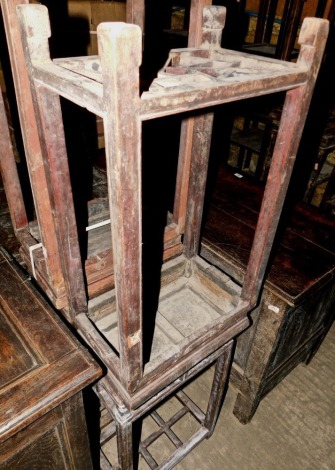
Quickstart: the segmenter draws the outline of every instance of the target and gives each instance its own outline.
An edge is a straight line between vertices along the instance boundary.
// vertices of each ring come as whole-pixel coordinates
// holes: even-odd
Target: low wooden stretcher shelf
[[[132,464],[131,425],[136,419],[209,364],[216,361],[216,370],[207,412],[201,419],[202,428],[160,468],[171,468],[201,440],[211,434],[218,414],[234,338],[249,325],[248,312],[256,305],[305,118],[327,35],[327,21],[306,19],[301,32],[301,50],[298,62],[294,64],[232,52],[219,48],[226,10],[221,7],[205,7],[202,20],[196,8],[200,31],[199,47],[171,51],[168,61],[148,90],[140,94],[139,73],[142,52],[141,31],[137,26],[120,23],[100,24],[98,30],[99,56],[51,60],[48,45],[50,33],[47,11],[43,6],[21,5],[18,10],[43,154],[43,163],[48,183],[44,188],[52,205],[52,215],[60,250],[59,254],[67,301],[63,312],[104,362],[108,371],[97,387],[98,394],[115,418],[121,468],[130,468]],[[284,90],[288,91],[269,177],[249,262],[242,287],[198,256],[214,107],[227,102]],[[115,289],[88,300],[85,285],[85,273],[81,261],[59,96],[86,108],[104,119],[109,206]],[[167,262],[150,259],[151,246],[143,237],[142,215],[141,134],[142,122],[180,113],[181,117],[181,135],[176,189],[186,183],[185,221],[182,232],[182,254]]]

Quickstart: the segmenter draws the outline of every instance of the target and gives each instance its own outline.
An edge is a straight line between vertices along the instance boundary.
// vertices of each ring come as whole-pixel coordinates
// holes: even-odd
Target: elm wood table
[[[1,345],[0,378],[0,469],[7,469],[76,469],[80,470],[93,468],[92,463],[81,391],[100,377],[103,372],[87,352],[74,338],[38,292],[18,265],[4,250],[0,247],[0,341]]]
[[[316,210],[302,203],[298,203],[290,215],[284,232],[274,251],[258,307],[251,314],[253,325],[238,338],[231,377],[232,383],[239,392],[233,412],[241,422],[246,423],[250,421],[263,397],[272,389],[301,361],[308,362],[317,350],[335,317],[335,251],[335,222],[321,215]],[[203,257],[242,283],[250,250],[262,193],[262,188],[255,181],[251,182],[246,178],[238,179],[231,170],[222,166],[204,230],[201,253]]]
[[[146,92],[140,93],[139,69],[142,54],[141,31],[137,26],[120,23],[100,24],[98,30],[99,56],[51,60],[48,42],[50,31],[47,9],[40,5],[19,5],[18,12],[43,156],[42,160],[49,185],[34,188],[48,194],[60,246],[60,263],[67,293],[68,307],[63,312],[103,361],[108,373],[96,386],[99,396],[114,419],[118,442],[119,465],[124,469],[133,468],[132,423],[215,360],[216,368],[207,410],[203,414],[178,392],[183,405],[196,417],[201,426],[184,444],[173,438],[176,449],[159,468],[172,468],[196,445],[213,432],[224,389],[233,341],[249,324],[247,313],[256,305],[297,149],[328,32],[328,21],[312,19],[304,21],[301,36],[301,50],[297,64],[252,56],[219,48],[226,10],[221,7],[200,8],[201,2],[193,2],[192,17],[196,23],[197,47],[171,51],[167,64]],[[242,287],[198,256],[201,224],[213,119],[213,107],[232,101],[279,91],[287,91],[278,137],[245,281]],[[115,280],[115,289],[88,302],[85,286],[85,273],[82,266],[60,104],[60,96],[104,118],[110,219]],[[176,191],[183,180],[186,185],[186,215],[182,254],[164,264],[162,249],[158,257],[153,243],[142,237],[146,230],[142,212],[142,165],[142,122],[176,114],[181,115],[181,134]],[[158,467],[150,456],[147,460],[152,469]],[[163,248],[163,232],[155,241]],[[168,220],[167,207],[163,216]]]
[[[98,388],[99,395],[115,419],[118,438],[120,465],[124,468],[132,467],[132,422],[207,365],[217,359],[217,368],[208,410],[200,419],[202,427],[188,442],[181,446],[163,466],[170,469],[201,440],[211,434],[217,414],[231,348],[231,339],[247,326],[247,312],[254,307],[257,300],[291,170],[297,146],[297,138],[301,133],[327,33],[327,21],[305,21],[301,36],[301,53],[297,64],[284,63],[221,50],[219,46],[225,10],[221,8],[206,8],[204,12],[201,47],[172,52],[167,65],[147,92],[140,96],[138,73],[141,52],[140,31],[137,27],[123,24],[107,24],[99,26],[100,57],[62,59],[51,62],[47,40],[50,35],[45,8],[26,5],[18,9],[43,151],[43,160],[49,184],[41,189],[47,191],[53,204],[53,211],[62,248],[60,261],[68,292],[69,308],[65,313],[103,360],[108,370],[106,380],[101,381]],[[288,91],[271,170],[245,283],[241,289],[230,279],[211,268],[197,256],[208,155],[211,137],[212,111],[204,109],[229,101],[284,90]],[[104,117],[113,256],[116,276],[114,292],[88,305],[83,280],[71,194],[58,94]],[[141,157],[141,121],[197,110],[191,124],[186,117],[187,138],[182,131],[181,152],[181,169],[188,149],[192,149],[183,255],[164,265],[161,277],[150,283],[148,298],[148,272],[142,272]],[[157,321],[149,358],[145,357],[147,337],[145,328],[152,313]],[[153,286],[161,286],[160,298],[153,298]],[[142,293],[142,273],[145,289]]]

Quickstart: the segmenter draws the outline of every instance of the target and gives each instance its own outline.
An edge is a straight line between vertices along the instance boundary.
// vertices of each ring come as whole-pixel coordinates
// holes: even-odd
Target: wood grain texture
[[[5,470],[14,468],[40,470],[47,468],[60,470],[67,469],[93,469],[89,447],[87,431],[81,394],[77,393],[62,404],[45,414],[29,426],[19,431],[11,438],[0,444],[0,469]]]
[[[37,292],[25,275],[12,259],[2,250],[0,254],[0,303],[1,325],[1,354],[4,361],[1,361],[1,387],[0,392],[2,413],[0,419],[0,440],[4,441],[92,382],[101,375],[101,370],[87,353],[69,333],[43,298]]]
[[[139,76],[142,48],[140,27],[119,22],[102,24],[98,28],[99,58],[52,61],[48,56],[48,26],[46,9],[41,6],[22,6],[18,9],[23,36],[26,42],[32,88],[38,96],[55,94],[67,98],[104,118],[110,218],[115,280],[115,289],[110,298],[113,309],[106,309],[106,297],[102,299],[103,314],[92,315],[89,319],[80,311],[78,325],[87,341],[92,339],[109,371],[102,385],[109,398],[109,409],[116,421],[121,466],[127,469],[132,467],[130,423],[169,390],[184,382],[195,370],[202,370],[209,360],[217,359],[216,353],[246,328],[249,322],[247,314],[257,302],[289,180],[294,159],[327,35],[328,22],[321,20],[306,21],[302,29],[301,54],[296,64],[259,58],[224,50],[219,47],[220,32],[226,9],[218,7],[205,8],[202,23],[203,31],[201,43],[192,48],[172,51],[166,64],[148,90],[140,95]],[[227,276],[221,277],[218,271],[197,256],[200,233],[212,121],[211,107],[246,98],[281,91],[288,91],[273,160],[242,290]],[[151,270],[148,283],[142,244],[142,121],[185,112],[194,118],[192,133],[186,132],[187,126],[183,127],[183,142],[191,157],[180,152],[182,163],[178,168],[190,173],[190,180],[182,176],[181,181],[187,181],[186,252],[190,259],[182,256],[171,264]],[[222,396],[224,388],[217,375],[214,380],[207,426],[211,430],[218,411],[218,395]],[[171,462],[176,462],[206,436],[207,432],[203,431],[194,435],[172,458]],[[41,119],[46,125],[44,131],[45,141],[52,143],[46,107],[40,107]],[[52,195],[61,213],[65,199],[59,198],[54,186]],[[70,247],[63,238],[66,234],[64,230],[60,235],[61,245],[69,252],[64,256],[70,261]],[[74,237],[75,222],[69,219],[68,233]],[[56,113],[56,128],[59,135],[61,124]],[[54,160],[45,151],[45,159],[51,164]],[[158,329],[161,335],[155,344],[155,333]],[[194,16],[199,27],[199,9]],[[186,145],[185,136],[191,138],[191,145]],[[63,269],[63,275],[68,277],[71,271]],[[217,365],[225,370],[225,360]],[[80,293],[69,289],[68,295]],[[159,322],[165,327],[155,329]],[[144,321],[148,329],[144,336]]]

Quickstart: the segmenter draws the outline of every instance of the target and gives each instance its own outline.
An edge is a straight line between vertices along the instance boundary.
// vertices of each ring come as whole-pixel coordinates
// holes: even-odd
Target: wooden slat
[[[17,18],[16,9],[17,6],[27,3],[27,0],[1,0],[1,6],[10,58],[21,126],[22,134],[30,180],[32,184],[32,190],[37,219],[42,232],[41,236],[43,245],[48,255],[48,272],[51,284],[57,289],[61,287],[64,281],[59,260],[59,249],[55,233],[55,222],[52,218],[51,204],[47,190],[47,181],[43,166],[41,149],[38,134],[38,127],[36,121],[31,91],[21,38],[20,30]]]
[[[143,366],[142,349],[142,231],[141,217],[141,125],[138,105],[139,101],[139,79],[138,70],[141,60],[142,51],[141,31],[137,26],[121,24],[114,28],[111,24],[101,24],[98,28],[98,39],[103,77],[105,112],[104,127],[106,146],[106,155],[109,199],[115,279],[119,333],[121,380],[131,392],[137,387],[142,375]],[[122,94],[116,91],[124,90]]]
[[[22,229],[27,228],[28,222],[21,188],[16,165],[8,124],[4,103],[1,91],[0,92],[0,163],[1,173],[12,223],[15,234],[17,234],[17,231]]]
[[[145,16],[145,4],[144,0],[127,0],[126,3],[126,17],[127,23],[138,25],[141,29],[144,34]]]
[[[51,90],[81,106],[86,108],[93,113],[103,117],[102,110],[102,94],[103,96],[102,85],[85,77],[60,67],[55,66],[51,61],[42,65],[37,62],[34,72],[34,78]]]
[[[214,115],[211,112],[194,118],[194,122],[192,142],[192,147],[191,151],[193,156],[191,163],[189,184],[188,193],[188,203],[186,217],[186,221],[184,241],[184,252],[187,257],[190,258],[196,255],[199,249],[201,224],[207,177],[207,170],[210,151],[212,128]]]
[[[54,225],[54,233],[57,243],[57,254],[63,275],[67,296],[70,321],[74,324],[76,315],[87,311],[86,291],[84,281],[73,200],[72,196],[71,185],[64,132],[62,122],[62,114],[59,97],[44,87],[32,86],[32,97],[36,120],[39,130],[39,134],[43,164],[43,169],[46,179],[44,190],[50,202],[51,213],[48,217]],[[27,41],[25,51],[27,63],[32,68],[34,60],[46,61],[49,57],[49,48],[47,40],[50,34],[47,12],[43,7],[36,10],[40,21],[35,29],[29,25],[29,9],[22,4],[18,9],[19,20],[23,35]],[[42,240],[50,237],[50,231],[43,233],[43,225],[40,230]],[[32,74],[31,80],[35,79]]]
[[[328,33],[328,22],[324,20],[315,21],[306,18],[299,38],[301,49],[298,60],[298,65],[310,65],[310,76],[308,82],[298,88],[288,91],[286,95],[277,137],[272,159],[253,244],[241,294],[241,298],[250,300],[252,304],[256,304],[263,280],[270,252],[286,193],[307,114],[315,83],[316,78],[321,62]],[[280,178],[280,174],[286,176]]]

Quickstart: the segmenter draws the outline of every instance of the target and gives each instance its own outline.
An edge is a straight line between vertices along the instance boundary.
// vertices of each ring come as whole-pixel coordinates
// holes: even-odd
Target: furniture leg
[[[28,223],[23,197],[12,147],[11,140],[2,93],[0,91],[0,168],[7,199],[14,231],[16,235],[19,230],[25,228]]]
[[[265,377],[275,342],[281,328],[285,313],[285,306],[283,301],[281,308],[276,309],[276,314],[271,307],[275,304],[275,298],[270,295],[262,304],[256,333],[252,343],[252,347],[248,357],[240,387],[240,392],[237,397],[233,412],[236,417],[244,424],[248,423],[252,418],[260,402],[262,395],[262,386],[265,382],[264,377]],[[276,304],[278,308],[278,301]]]
[[[232,351],[234,343],[233,339],[229,344],[229,346],[225,352],[219,357],[216,363],[210,398],[209,404],[208,405],[204,422],[204,427],[208,429],[209,433],[206,438],[208,438],[213,434],[215,426],[220,410],[224,393],[230,366],[231,362]]]
[[[261,394],[259,394],[255,397],[251,398],[247,398],[243,396],[243,395],[239,393],[236,400],[233,412],[234,414],[242,424],[248,424],[251,420],[256,412],[261,400]]]
[[[113,413],[116,425],[118,455],[119,468],[122,470],[133,470],[133,445],[132,422],[132,417],[130,412],[124,407],[120,407]]]
[[[38,135],[38,125],[36,120],[33,101],[20,33],[16,12],[16,6],[28,3],[28,0],[1,0],[1,7],[4,23],[12,69],[23,140],[32,190],[36,215],[41,233],[41,240],[44,248],[47,254],[48,262],[47,267],[52,286],[56,289],[61,289],[64,284],[64,280],[60,263],[60,249],[56,235],[57,229],[52,214],[51,202],[47,188],[47,180],[43,163],[42,152]]]

